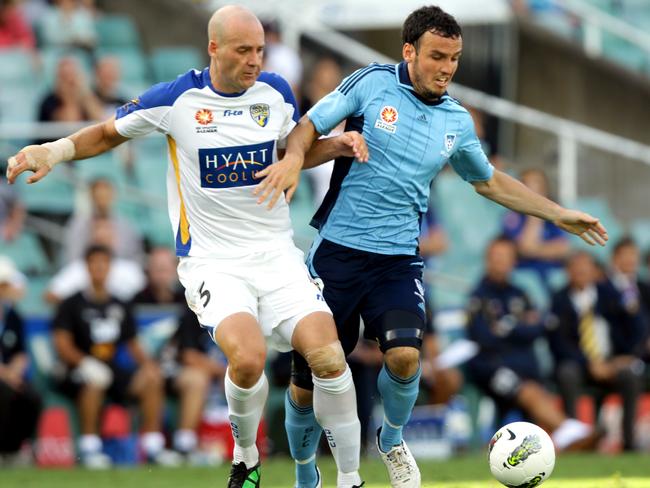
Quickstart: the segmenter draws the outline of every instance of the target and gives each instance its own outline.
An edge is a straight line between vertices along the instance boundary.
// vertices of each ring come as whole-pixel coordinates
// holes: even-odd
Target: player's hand
[[[608,233],[604,226],[600,223],[598,219],[580,211],[564,209],[561,215],[554,223],[562,229],[573,234],[577,235],[588,244],[593,245],[597,244],[604,246],[608,238]]]
[[[51,166],[48,162],[51,156],[50,149],[41,145],[29,145],[20,150],[16,155],[9,158],[6,175],[9,183],[13,184],[18,176],[25,171],[31,171],[35,173],[26,180],[28,184],[34,183],[40,180],[50,172]]]
[[[353,131],[343,132],[341,135],[335,137],[337,145],[342,156],[354,157],[357,162],[364,163],[368,161],[369,153],[365,138],[359,132]]]
[[[272,209],[282,194],[286,191],[285,202],[289,203],[295,192],[299,183],[300,173],[303,163],[300,159],[288,155],[277,162],[270,165],[262,171],[255,173],[254,177],[257,179],[265,178],[254,190],[253,194],[259,197],[256,204],[261,204],[268,198],[270,198],[267,208]]]

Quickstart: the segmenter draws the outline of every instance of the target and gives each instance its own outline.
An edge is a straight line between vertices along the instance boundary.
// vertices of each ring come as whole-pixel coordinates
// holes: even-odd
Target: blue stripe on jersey
[[[286,103],[292,105],[294,108],[294,112],[292,118],[297,124],[300,118],[300,113],[293,93],[290,86],[286,80],[277,74],[268,72],[262,72],[257,81],[265,83],[272,87],[282,95]]]
[[[133,100],[118,108],[116,114],[116,119],[119,119],[138,110],[149,109],[156,107],[167,106],[172,106],[176,100],[184,93],[190,89],[195,88],[201,89],[206,86],[206,74],[209,81],[209,69],[205,68],[203,72],[198,73],[193,70],[177,77],[175,81],[158,83],[150,88],[140,97]]]
[[[330,181],[330,186],[320,206],[314,215],[310,223],[311,226],[320,230],[327,220],[338,198],[343,181],[349,172],[354,160],[354,157],[340,157],[335,160],[334,167]],[[363,116],[350,118],[346,122],[345,131],[356,131],[360,133],[363,131],[364,121]]]
[[[188,240],[185,244],[182,243],[181,234],[180,221],[178,228],[176,232],[176,240],[175,244],[176,248],[176,255],[180,257],[184,257],[188,256],[191,248],[192,242],[191,234]]]
[[[342,83],[338,89],[342,94],[347,95],[352,88],[362,79],[367,75],[375,71],[387,71],[391,73],[395,73],[395,67],[392,65],[382,65],[374,63],[350,76],[347,80]]]

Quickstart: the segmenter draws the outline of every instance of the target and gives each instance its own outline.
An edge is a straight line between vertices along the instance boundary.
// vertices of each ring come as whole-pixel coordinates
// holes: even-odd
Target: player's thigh
[[[383,269],[381,278],[376,280],[374,286],[365,299],[361,312],[366,326],[364,334],[367,339],[377,339],[383,353],[392,348],[403,347],[420,349],[426,326],[426,319],[424,289],[422,285],[422,268],[418,265],[420,258],[413,256],[394,256],[382,260],[388,264],[382,265],[381,261],[377,263],[378,269]]]
[[[260,297],[259,302],[259,319],[261,328],[271,347],[284,352],[292,349],[294,345],[294,333],[301,324],[297,343],[306,345],[325,340],[332,342],[336,340],[336,332],[330,309],[327,305],[319,288],[311,279],[306,267],[302,261],[302,253],[297,250],[288,249],[285,253],[276,257],[275,261],[269,268],[270,274],[282,275],[282,286],[268,286]]]
[[[266,358],[266,347],[265,340],[257,320],[250,313],[235,313],[224,318],[214,330],[213,338],[224,354],[230,366],[234,368],[257,371],[263,369]]]
[[[257,292],[248,277],[254,270],[247,270],[243,267],[236,269],[231,264],[229,269],[224,270],[224,260],[198,260],[190,258],[183,258],[179,264],[178,270],[179,278],[185,289],[185,294],[188,305],[197,316],[199,323],[208,330],[214,339],[214,332],[227,317],[241,313],[246,313],[257,319],[258,313]]]

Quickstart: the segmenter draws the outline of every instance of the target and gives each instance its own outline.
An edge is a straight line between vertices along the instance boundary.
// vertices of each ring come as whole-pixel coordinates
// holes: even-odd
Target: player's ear
[[[405,43],[403,46],[403,59],[407,62],[412,62],[414,59],[416,52],[415,46],[413,44],[409,43]]]
[[[207,50],[210,57],[214,56],[216,53],[218,47],[216,41],[212,39],[209,41]]]

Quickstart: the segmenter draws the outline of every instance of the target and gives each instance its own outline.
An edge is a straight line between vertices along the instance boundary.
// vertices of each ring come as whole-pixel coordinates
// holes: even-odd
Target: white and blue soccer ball
[[[495,433],[489,444],[488,458],[490,469],[494,477],[504,485],[510,488],[533,488],[538,486],[551,476],[555,463],[555,448],[550,436],[541,428],[534,424],[526,422],[514,422],[504,426]]]

